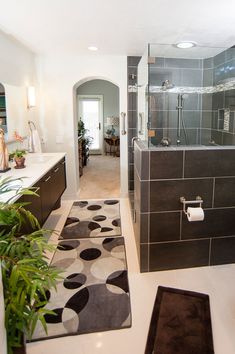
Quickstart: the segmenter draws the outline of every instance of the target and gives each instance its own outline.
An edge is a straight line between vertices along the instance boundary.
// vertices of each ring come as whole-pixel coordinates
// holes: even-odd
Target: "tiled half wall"
[[[145,149],[141,142],[135,142],[134,177],[135,189],[134,196],[135,220],[134,225],[136,242],[138,251],[141,272],[223,264],[235,262],[235,149],[229,147],[225,148],[191,149],[186,150],[180,149],[159,149],[151,150]],[[205,216],[205,221],[189,222],[186,215],[182,212],[181,195],[188,200],[193,200],[198,196],[202,197]]]

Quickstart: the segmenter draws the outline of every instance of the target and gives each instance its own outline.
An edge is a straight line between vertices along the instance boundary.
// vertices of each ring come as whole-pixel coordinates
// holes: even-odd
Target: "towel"
[[[28,139],[28,150],[29,152],[40,153],[42,152],[41,143],[38,131],[35,129],[31,130],[30,129],[30,133]]]
[[[41,143],[38,131],[36,129],[32,131],[32,140],[35,154],[36,153],[40,153],[42,152]]]

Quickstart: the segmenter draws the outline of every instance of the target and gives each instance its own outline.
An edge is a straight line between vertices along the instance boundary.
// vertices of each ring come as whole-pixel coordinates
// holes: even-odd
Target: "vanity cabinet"
[[[30,204],[25,206],[25,209],[31,211],[33,215],[37,218],[40,224],[43,225],[49,216],[52,210],[56,209],[60,207],[60,203],[61,197],[66,187],[65,157],[54,166],[36,183],[32,186],[38,188],[37,193],[39,197],[27,195],[23,196],[16,201],[25,202],[30,202]]]

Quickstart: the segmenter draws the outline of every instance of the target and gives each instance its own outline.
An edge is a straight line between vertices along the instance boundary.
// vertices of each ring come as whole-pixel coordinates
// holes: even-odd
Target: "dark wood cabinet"
[[[36,193],[38,194],[38,198],[37,196],[25,195],[21,197],[21,201],[29,203],[25,208],[31,212],[37,219],[39,221],[40,225],[42,225],[42,221],[41,204],[41,181],[39,181],[33,186],[37,188]],[[19,201],[18,199],[17,201]]]
[[[60,207],[60,203],[61,197],[67,185],[66,182],[65,157],[54,166],[32,187],[38,188],[37,193],[39,197],[27,195],[23,196],[15,202],[29,202],[30,204],[26,205],[25,208],[30,211],[38,220],[41,225],[43,225],[49,216],[52,210],[56,209]]]

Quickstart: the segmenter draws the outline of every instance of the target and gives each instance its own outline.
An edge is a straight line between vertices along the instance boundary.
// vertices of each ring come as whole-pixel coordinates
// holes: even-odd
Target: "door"
[[[79,113],[78,119],[81,119],[83,121],[86,131],[86,135],[92,137],[92,142],[89,148],[90,154],[103,154],[103,95],[78,95],[78,115]]]

